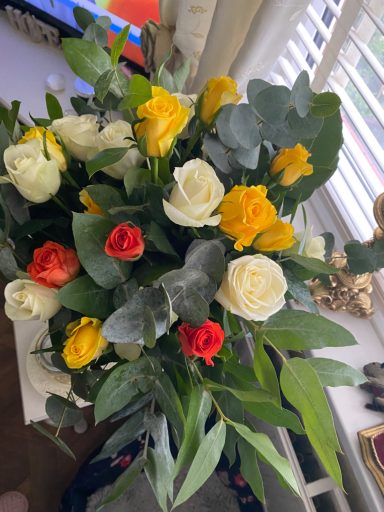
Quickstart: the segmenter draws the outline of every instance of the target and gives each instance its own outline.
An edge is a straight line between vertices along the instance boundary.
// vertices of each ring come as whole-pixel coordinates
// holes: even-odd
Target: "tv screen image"
[[[142,25],[149,19],[159,22],[159,0],[47,0],[26,0],[26,3],[53,17],[68,26],[81,31],[74,18],[73,13],[74,7],[79,6],[84,8],[91,12],[95,19],[100,16],[109,16],[112,21],[109,32],[109,45],[117,35],[129,22],[131,25],[130,31],[125,49],[123,55],[127,58],[140,66],[144,66],[144,60],[140,48],[140,34]]]

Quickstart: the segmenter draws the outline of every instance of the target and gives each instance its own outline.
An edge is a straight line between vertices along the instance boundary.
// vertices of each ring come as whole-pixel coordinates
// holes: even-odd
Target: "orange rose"
[[[78,275],[80,268],[80,263],[76,253],[73,249],[68,249],[61,245],[51,241],[47,241],[43,246],[35,250],[33,254],[33,261],[27,267],[27,271],[33,281],[49,288],[59,288],[71,281]]]

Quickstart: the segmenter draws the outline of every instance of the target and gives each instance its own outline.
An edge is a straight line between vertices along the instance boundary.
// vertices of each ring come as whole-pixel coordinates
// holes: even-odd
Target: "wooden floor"
[[[0,493],[11,490],[18,490],[28,497],[30,504],[30,512],[56,512],[63,492],[75,474],[77,469],[89,454],[108,437],[108,433],[116,428],[108,424],[102,424],[97,427],[90,427],[86,433],[81,435],[75,434],[71,428],[67,428],[62,431],[62,437],[70,445],[77,457],[76,463],[65,455],[31,427],[24,425],[12,324],[5,316],[3,312],[3,288],[0,286]],[[91,426],[93,421],[91,408],[87,408],[86,413]]]

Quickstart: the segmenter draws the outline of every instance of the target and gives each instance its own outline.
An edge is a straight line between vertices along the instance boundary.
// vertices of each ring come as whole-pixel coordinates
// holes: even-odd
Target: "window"
[[[352,237],[362,240],[372,237],[372,228],[376,225],[372,211],[372,202],[378,194],[384,191],[384,4],[384,0],[312,0],[296,30],[294,37],[288,43],[285,51],[280,57],[270,75],[271,82],[291,85],[300,71],[305,68],[310,76],[313,89],[319,92],[324,89],[333,91],[339,95],[342,101],[342,108],[344,144],[341,152],[338,170],[329,182],[326,193],[338,208],[348,224],[348,231]]]

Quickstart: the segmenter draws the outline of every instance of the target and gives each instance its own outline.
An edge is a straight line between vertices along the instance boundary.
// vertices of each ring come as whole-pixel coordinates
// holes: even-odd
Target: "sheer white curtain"
[[[209,77],[229,74],[238,81],[240,91],[244,90],[250,78],[265,78],[290,38],[310,0],[160,0],[160,12],[162,28],[168,30],[172,41],[180,53],[179,60],[191,58],[191,74],[188,83],[188,92],[198,92]]]

